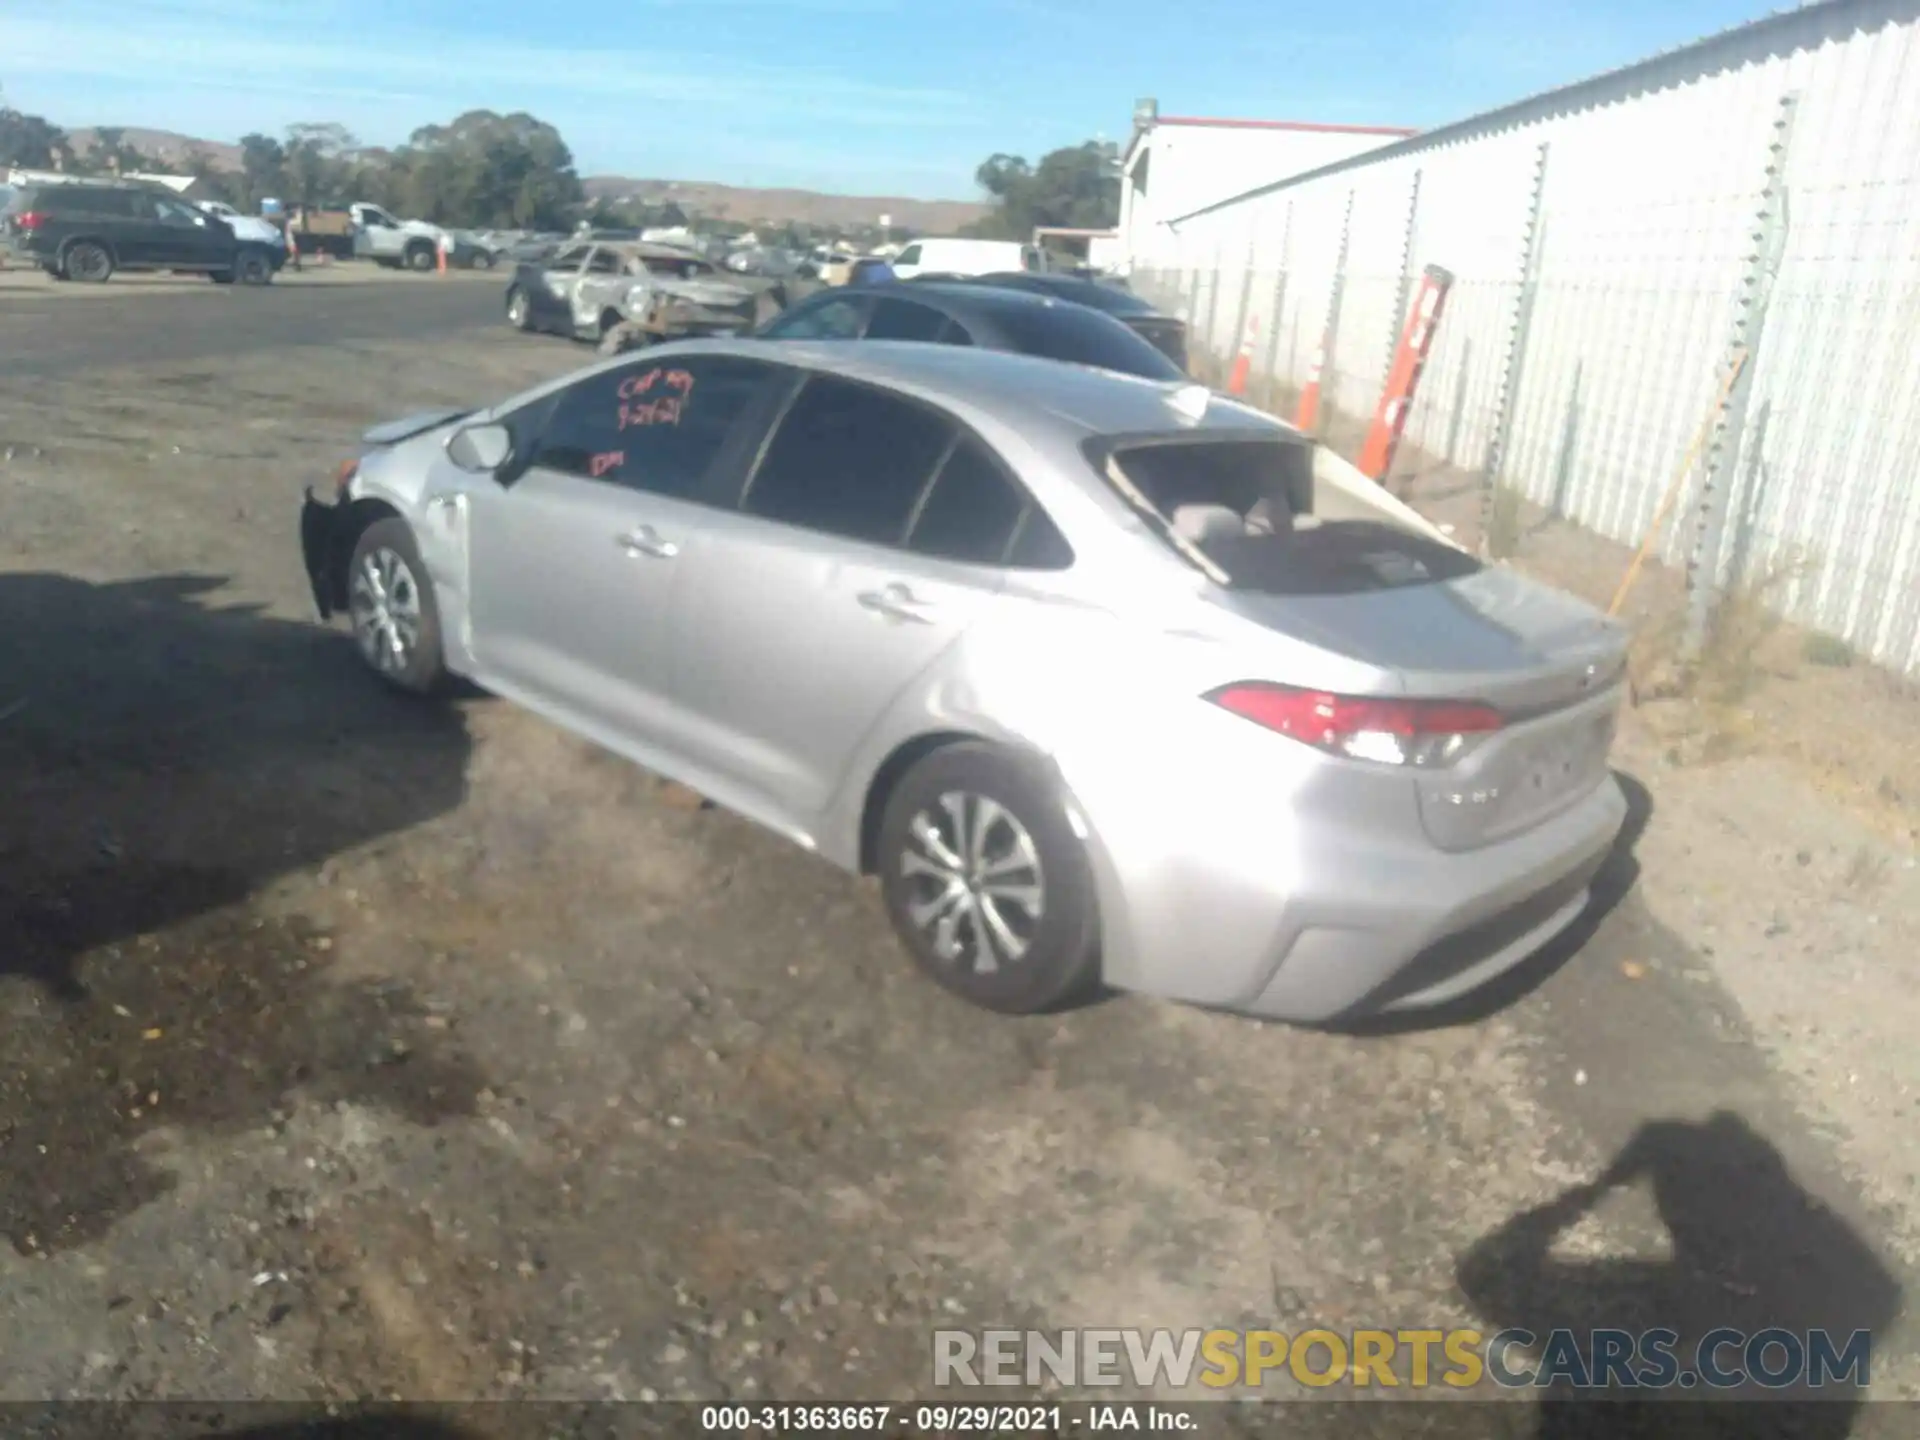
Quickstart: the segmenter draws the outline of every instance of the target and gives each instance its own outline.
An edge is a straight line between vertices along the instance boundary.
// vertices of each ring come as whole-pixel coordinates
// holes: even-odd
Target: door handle
[[[931,623],[931,616],[905,585],[894,583],[876,591],[861,592],[856,598],[863,609],[889,619],[918,623]]]
[[[458,508],[462,496],[456,493],[439,493],[428,497],[426,503],[429,509],[438,510]]]
[[[644,525],[616,537],[616,542],[629,556],[655,558],[672,558],[678,554],[680,546],[661,537],[651,526]]]

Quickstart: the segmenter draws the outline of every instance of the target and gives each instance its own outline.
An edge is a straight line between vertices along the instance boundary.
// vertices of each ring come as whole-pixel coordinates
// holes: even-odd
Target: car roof
[[[1198,384],[1176,385],[1008,351],[910,341],[877,340],[860,342],[734,338],[687,342],[686,353],[726,353],[787,364],[898,389],[958,411],[986,414],[1006,426],[1030,434],[1045,432],[1075,444],[1089,436],[1147,435],[1179,430],[1234,428],[1277,434],[1293,433],[1281,421]],[[1204,417],[1197,422],[1181,412],[1174,399],[1182,392],[1208,395]]]
[[[962,280],[916,280],[905,282],[899,290],[877,287],[866,293],[877,297],[892,295],[926,304],[954,316],[992,320],[997,316],[1012,313],[1039,313],[1058,306],[1061,302],[1058,297],[1030,291],[999,288]]]
[[[1081,277],[1040,272],[995,272],[972,278],[967,283],[979,286],[1004,288],[1049,294],[1118,315],[1141,315],[1159,313],[1149,304],[1133,293]]]

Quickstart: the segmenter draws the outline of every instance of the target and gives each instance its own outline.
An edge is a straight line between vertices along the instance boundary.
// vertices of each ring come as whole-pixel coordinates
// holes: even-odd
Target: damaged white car
[[[777,281],[726,274],[705,259],[670,246],[638,241],[585,240],[564,246],[548,259],[518,264],[507,291],[505,305],[508,322],[522,331],[540,331],[599,342],[605,353],[663,340],[749,332],[785,309],[785,291]]]

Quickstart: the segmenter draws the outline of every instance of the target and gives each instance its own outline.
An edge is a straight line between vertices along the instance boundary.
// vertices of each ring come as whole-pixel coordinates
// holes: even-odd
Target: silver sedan
[[[848,869],[875,874],[904,947],[935,980],[976,1003],[1011,1013],[1055,1008],[1098,984],[1291,1020],[1319,1021],[1449,1000],[1519,962],[1576,919],[1626,813],[1607,761],[1624,675],[1625,634],[1588,606],[1391,520],[1313,515],[1312,448],[1290,428],[1218,394],[1015,355],[929,344],[722,340],[678,343],[600,364],[476,413],[421,415],[380,429],[301,518],[306,563],[322,618],[344,612],[370,668],[393,685],[425,694],[456,674],[696,790]]]

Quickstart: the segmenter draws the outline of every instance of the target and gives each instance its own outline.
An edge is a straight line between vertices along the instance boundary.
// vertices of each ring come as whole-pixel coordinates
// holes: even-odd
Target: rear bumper
[[[1423,832],[1411,776],[1326,760],[1223,713],[1224,723],[1183,721],[1152,750],[1179,762],[1156,766],[1128,762],[1143,745],[1105,746],[1062,774],[1086,840],[1101,911],[1104,975],[1118,989],[1283,1020],[1314,1023],[1439,1004],[1476,988],[1530,957],[1577,918],[1627,819],[1627,801],[1612,773],[1557,813],[1511,838],[1460,852],[1441,851]]]

